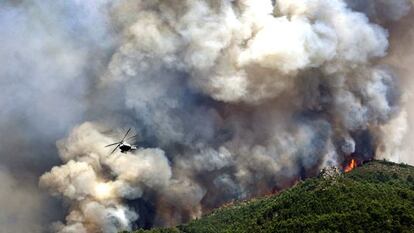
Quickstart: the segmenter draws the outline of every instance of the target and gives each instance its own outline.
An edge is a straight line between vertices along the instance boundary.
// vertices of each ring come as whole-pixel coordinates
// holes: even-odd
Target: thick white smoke
[[[122,198],[135,199],[141,197],[145,189],[152,189],[157,190],[166,186],[171,177],[171,171],[163,151],[159,149],[139,149],[135,155],[128,154],[122,157],[119,151],[110,156],[103,146],[115,141],[101,133],[102,127],[89,123],[84,123],[73,131],[69,138],[58,143],[59,151],[62,159],[68,163],[59,167],[55,167],[49,172],[43,175],[40,181],[40,185],[49,189],[50,193],[54,195],[61,195],[70,201],[74,201],[78,204],[71,207],[70,213],[66,219],[68,225],[58,228],[58,232],[72,232],[71,229],[81,230],[85,232],[115,232],[119,230],[130,230],[130,222],[136,220],[138,216],[122,203]],[[112,179],[103,176],[108,168],[111,172]]]
[[[230,200],[247,198],[276,191],[289,186],[299,179],[315,175],[324,165],[340,166],[353,155],[360,162],[374,158],[376,154],[387,157],[392,155],[401,139],[386,134],[400,135],[405,129],[392,126],[404,122],[405,116],[400,104],[401,95],[398,79],[390,68],[379,61],[387,54],[389,34],[383,23],[397,20],[409,12],[410,4],[402,0],[390,5],[382,1],[364,1],[371,7],[365,8],[353,1],[333,0],[278,0],[273,3],[269,0],[190,0],[148,1],[121,0],[111,5],[111,25],[121,33],[119,46],[114,53],[105,71],[91,89],[89,110],[92,122],[86,122],[73,129],[67,138],[58,142],[59,155],[65,164],[54,168],[40,177],[40,185],[54,195],[63,197],[71,206],[65,222],[56,224],[54,230],[60,233],[83,232],[113,232],[134,228],[141,219],[150,218],[150,225],[171,225],[186,221]],[[123,155],[118,151],[111,155],[110,150],[104,146],[118,140],[122,133],[114,134],[112,129],[118,130],[127,124],[134,126],[140,135],[140,149]],[[140,213],[140,206],[132,204],[135,199],[151,205],[155,215]],[[385,15],[377,10],[385,6],[392,12]]]

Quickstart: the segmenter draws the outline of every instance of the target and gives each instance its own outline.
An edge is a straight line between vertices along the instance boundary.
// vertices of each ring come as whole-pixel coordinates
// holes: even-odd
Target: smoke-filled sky
[[[414,134],[414,109],[410,104],[413,88],[411,78],[413,61],[411,44],[414,40],[412,3],[407,0],[120,0],[113,1],[101,0],[7,0],[0,2],[0,131],[1,135],[0,148],[0,226],[3,232],[109,233],[145,227],[174,225],[191,220],[229,201],[251,198],[287,188],[299,180],[316,175],[325,166],[344,166],[352,157],[360,163],[377,157],[414,164],[410,142]],[[130,126],[137,135],[137,151],[122,154],[104,146],[119,140]]]

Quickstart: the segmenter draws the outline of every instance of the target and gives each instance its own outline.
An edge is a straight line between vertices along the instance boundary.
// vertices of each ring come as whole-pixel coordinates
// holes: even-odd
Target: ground
[[[372,161],[348,173],[335,176],[321,176],[300,182],[295,186],[276,195],[259,198],[252,200],[238,203],[218,209],[200,219],[191,221],[190,223],[171,228],[144,230],[139,230],[134,233],[179,232],[193,233],[214,232],[414,232],[414,167],[402,164],[396,164],[384,161]]]

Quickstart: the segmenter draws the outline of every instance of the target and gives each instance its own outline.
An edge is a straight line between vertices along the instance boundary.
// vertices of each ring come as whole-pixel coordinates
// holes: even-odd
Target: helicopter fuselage
[[[130,133],[131,128],[130,127],[124,136],[121,141],[110,144],[105,146],[106,147],[116,146],[112,151],[110,154],[113,154],[118,148],[120,149],[122,153],[126,153],[129,151],[137,150],[137,146],[136,145],[132,145],[126,142],[128,140],[136,137],[137,135],[127,138],[129,131]]]
[[[125,153],[129,151],[136,150],[137,148],[137,147],[124,142],[119,146],[119,148],[121,151],[121,153]]]

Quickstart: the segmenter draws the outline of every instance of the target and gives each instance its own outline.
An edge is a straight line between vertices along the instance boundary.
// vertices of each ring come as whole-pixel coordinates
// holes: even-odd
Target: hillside
[[[155,229],[148,231],[140,230],[135,233],[176,232],[192,232],[196,233],[207,232],[414,232],[414,167],[406,165],[401,165],[383,161],[372,161],[348,173],[330,178],[314,178],[301,182],[294,187],[274,196],[260,198],[246,202],[242,202],[228,207],[218,209],[198,220],[194,220],[188,224],[166,229]]]

